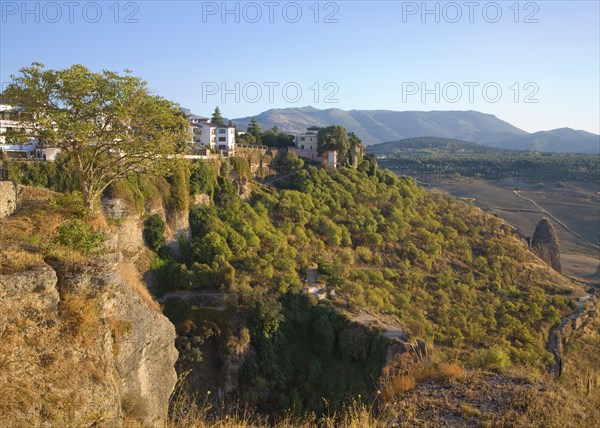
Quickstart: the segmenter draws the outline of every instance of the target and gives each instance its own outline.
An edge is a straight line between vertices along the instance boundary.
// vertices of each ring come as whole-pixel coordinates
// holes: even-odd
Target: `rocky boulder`
[[[531,242],[531,248],[536,255],[558,272],[561,272],[560,251],[559,242],[554,228],[549,219],[545,218],[539,221],[535,229]]]

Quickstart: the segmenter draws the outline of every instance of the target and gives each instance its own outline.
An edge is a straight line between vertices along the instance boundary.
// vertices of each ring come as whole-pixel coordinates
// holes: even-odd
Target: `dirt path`
[[[166,293],[157,300],[159,303],[164,304],[167,300],[177,298],[193,304],[205,305],[208,303],[215,303],[220,309],[224,308],[224,297],[226,293],[220,290],[178,290],[176,291],[171,291]]]
[[[371,326],[379,328],[383,331],[384,336],[390,339],[395,339],[406,340],[406,334],[401,326],[393,324],[386,323],[382,317],[372,315],[362,310],[358,315],[352,318],[351,321],[359,323],[364,325]]]

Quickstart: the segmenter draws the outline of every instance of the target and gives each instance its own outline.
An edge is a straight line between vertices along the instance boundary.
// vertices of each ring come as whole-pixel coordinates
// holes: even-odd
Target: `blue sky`
[[[64,68],[79,62],[96,71],[104,69],[120,71],[127,69],[146,80],[153,91],[202,115],[209,115],[217,104],[227,118],[254,115],[268,109],[311,105],[317,108],[411,110],[476,110],[492,114],[530,132],[566,127],[600,133],[599,1],[485,2],[427,2],[383,1],[290,2],[286,1],[226,2],[175,1],[105,2],[28,2],[0,0],[0,78],[3,85],[22,67],[38,61],[51,68]]]

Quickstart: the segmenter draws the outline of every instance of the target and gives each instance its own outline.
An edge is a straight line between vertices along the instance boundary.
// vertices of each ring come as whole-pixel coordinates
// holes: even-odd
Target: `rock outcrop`
[[[17,186],[14,182],[10,181],[0,181],[0,218],[2,218],[10,215],[16,210],[17,204]]]
[[[535,229],[531,242],[531,246],[534,253],[549,265],[558,272],[561,272],[560,251],[559,242],[553,226],[547,218],[544,218],[539,221]]]
[[[175,328],[161,313],[150,308],[141,295],[110,264],[74,269],[47,265],[10,275],[0,275],[0,385],[4,398],[0,402],[0,426],[121,426],[124,421],[138,421],[145,426],[163,426],[167,415],[168,401],[176,382],[174,365],[178,355],[174,346]]]

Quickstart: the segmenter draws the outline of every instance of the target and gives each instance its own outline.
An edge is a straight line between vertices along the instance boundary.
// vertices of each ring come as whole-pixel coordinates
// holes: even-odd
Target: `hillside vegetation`
[[[571,283],[542,264],[498,219],[464,203],[419,189],[413,180],[399,177],[365,160],[358,169],[346,168],[331,172],[311,166],[277,182],[277,188],[254,183],[249,198],[242,201],[230,179],[212,174],[213,204],[192,206],[190,213],[191,241],[181,242],[182,258],[162,257],[154,271],[163,293],[170,289],[198,290],[219,287],[227,292],[232,310],[249,329],[252,351],[242,371],[242,397],[266,411],[290,408],[324,411],[326,406],[314,397],[322,396],[331,403],[344,403],[344,389],[373,394],[376,382],[339,386],[347,377],[335,377],[331,357],[342,364],[349,359],[344,348],[356,346],[351,336],[347,346],[345,329],[335,312],[360,309],[397,316],[411,336],[422,337],[435,348],[440,360],[456,359],[475,367],[525,365],[542,373],[553,358],[545,349],[550,328],[573,309]],[[315,262],[329,293],[336,291],[331,304],[321,302],[319,312],[294,302],[289,295],[300,294],[306,270]],[[361,369],[380,371],[382,362],[373,352],[374,336],[360,360],[368,365]],[[235,334],[235,325],[221,324],[222,335]],[[202,321],[196,315],[175,321]],[[329,385],[322,376],[333,376]]]
[[[111,187],[110,196],[128,198],[133,206],[144,207],[144,200],[166,195],[165,203],[172,209],[185,209],[193,193],[209,194],[210,203],[189,206],[191,240],[181,239],[176,253],[164,245],[162,220],[149,217],[145,232],[147,243],[157,252],[153,270],[157,295],[173,290],[218,290],[225,298],[224,308],[205,308],[172,298],[163,309],[179,329],[180,369],[207,370],[203,364],[216,357],[215,367],[234,365],[235,388],[231,393],[244,404],[272,417],[292,408],[298,415],[307,412],[328,413],[350,404],[360,395],[367,403],[375,399],[389,343],[376,329],[360,328],[346,318],[349,311],[363,310],[398,317],[409,336],[422,338],[429,344],[435,364],[455,361],[464,366],[506,370],[511,366],[527,366],[531,372],[544,373],[553,356],[544,349],[550,328],[575,307],[568,295],[575,289],[567,280],[544,265],[500,220],[462,202],[419,189],[413,180],[379,169],[370,157],[354,169],[327,170],[309,166],[277,181],[276,186],[253,183],[247,193],[247,164],[241,159],[225,160],[218,170],[212,164],[182,162],[168,178],[144,179],[134,176]],[[331,299],[320,303],[300,295],[308,267],[318,266],[321,281],[325,284]],[[53,188],[57,184],[40,171],[30,171],[25,175]],[[207,391],[200,383],[190,387]],[[234,355],[244,356],[232,362]]]

